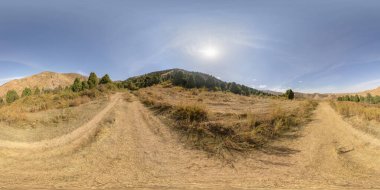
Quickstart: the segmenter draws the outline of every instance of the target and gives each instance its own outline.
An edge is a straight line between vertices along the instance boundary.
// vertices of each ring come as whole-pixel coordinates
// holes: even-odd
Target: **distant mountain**
[[[221,91],[229,91],[236,94],[247,95],[253,94],[258,95],[269,95],[269,93],[255,89],[249,87],[244,85],[238,84],[234,82],[226,82],[219,79],[211,75],[203,73],[187,71],[182,69],[169,69],[171,70],[166,70],[154,72],[146,74],[140,76],[132,77],[124,81],[123,83],[126,88],[133,89],[137,89],[151,86],[157,84],[168,82],[176,86],[181,86],[187,88],[206,88],[210,90]]]
[[[65,87],[71,85],[75,79],[76,78],[84,79],[87,78],[79,74],[71,73],[63,73],[47,72],[43,72],[32,76],[20,79],[13,80],[6,83],[1,86],[0,87],[0,97],[2,97],[6,94],[8,90],[16,90],[16,91],[19,95],[22,93],[23,89],[27,87],[33,89],[37,87],[41,89],[53,89],[60,86]]]

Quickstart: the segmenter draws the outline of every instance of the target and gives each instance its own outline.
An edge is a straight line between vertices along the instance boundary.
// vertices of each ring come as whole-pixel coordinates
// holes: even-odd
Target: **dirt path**
[[[104,110],[89,124],[78,128],[81,132],[65,135],[70,140],[52,140],[57,142],[49,143],[49,148],[40,149],[36,144],[22,145],[8,144],[1,140],[0,153],[0,188],[68,188],[73,189],[92,188],[166,188],[170,189],[187,188],[237,188],[241,189],[252,188],[343,188],[380,188],[380,150],[377,139],[372,138],[355,130],[341,119],[327,103],[321,103],[316,111],[314,120],[300,132],[289,134],[287,138],[281,139],[263,151],[258,151],[244,155],[236,155],[236,160],[233,167],[200,151],[188,149],[178,142],[178,136],[175,134],[139,102],[134,98],[128,102],[121,99],[121,95],[116,95],[110,102],[109,106]],[[83,134],[86,140],[81,139]]]

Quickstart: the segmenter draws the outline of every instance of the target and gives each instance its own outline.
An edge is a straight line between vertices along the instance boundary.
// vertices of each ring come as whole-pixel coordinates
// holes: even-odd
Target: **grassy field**
[[[0,127],[2,131],[0,138],[9,139],[16,141],[36,141],[53,138],[69,132],[80,126],[91,118],[108,103],[108,93],[103,93],[95,89],[76,93],[69,91],[62,91],[29,96],[21,98],[13,103],[0,106]]]
[[[361,103],[345,101],[331,101],[331,106],[339,113],[351,124],[356,128],[371,134],[377,137],[380,137],[380,105],[376,104]]]
[[[232,151],[244,151],[261,147],[269,141],[302,124],[306,123],[317,104],[316,102],[301,100],[287,100],[278,97],[258,96],[244,96],[223,92],[211,92],[207,90],[197,89],[186,89],[179,87],[167,87],[160,85],[142,89],[135,92],[142,102],[153,110],[172,126],[183,134],[183,140],[190,145],[207,151],[214,154],[223,155]]]

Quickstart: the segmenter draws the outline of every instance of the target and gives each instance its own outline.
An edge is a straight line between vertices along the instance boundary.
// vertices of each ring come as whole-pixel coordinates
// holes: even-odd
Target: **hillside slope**
[[[199,72],[188,71],[181,69],[169,69],[145,74],[140,76],[132,77],[124,81],[123,80],[124,87],[134,90],[151,86],[162,83],[169,82],[175,86],[181,86],[187,88],[206,88],[210,90],[217,91],[228,91],[236,94],[245,95],[252,95],[250,94],[259,95],[268,95],[270,94],[263,91],[256,90],[250,87],[232,82],[226,82],[219,79],[211,75]]]
[[[365,96],[369,93],[374,96],[379,95],[380,95],[380,87],[378,87],[378,88],[370,90],[369,90],[359,93],[359,95]]]
[[[32,76],[20,79],[13,80],[8,82],[1,86],[0,87],[0,97],[2,97],[6,94],[8,90],[16,90],[18,94],[21,94],[22,90],[27,87],[30,88],[35,88],[37,87],[41,89],[43,88],[48,89],[53,89],[60,86],[64,87],[67,86],[71,85],[75,79],[75,78],[79,78],[83,79],[87,78],[79,74],[71,73],[63,73],[47,72],[43,72]]]

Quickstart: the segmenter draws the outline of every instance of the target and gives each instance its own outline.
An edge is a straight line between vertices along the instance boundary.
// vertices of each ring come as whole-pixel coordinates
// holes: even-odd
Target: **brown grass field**
[[[154,110],[157,115],[161,115],[172,126],[182,132],[184,136],[183,139],[191,145],[209,152],[225,156],[225,152],[236,151],[242,151],[254,148],[262,148],[267,142],[280,136],[290,130],[296,130],[298,126],[306,123],[310,119],[311,113],[317,105],[316,101],[302,100],[286,100],[281,97],[255,96],[244,96],[223,92],[211,92],[207,90],[197,89],[186,89],[179,87],[167,87],[160,85],[138,90],[137,94],[143,103]]]
[[[330,104],[334,109],[344,117],[346,121],[347,121],[351,124],[356,128],[375,136],[375,137],[380,138],[380,105],[363,103],[350,102],[346,101],[347,102],[332,101]]]
[[[348,124],[325,102],[316,103],[308,100],[286,100],[282,97],[266,96],[244,96],[221,92],[215,92],[202,89],[187,89],[165,85],[159,85],[132,92],[126,90],[85,92],[75,93],[65,91],[24,97],[11,104],[0,107],[0,188],[11,189],[107,189],[141,188],[154,189],[230,189],[267,189],[284,188],[293,189],[324,188],[344,188],[350,185],[358,188],[379,187],[378,173],[379,155],[377,141],[357,131]]]

